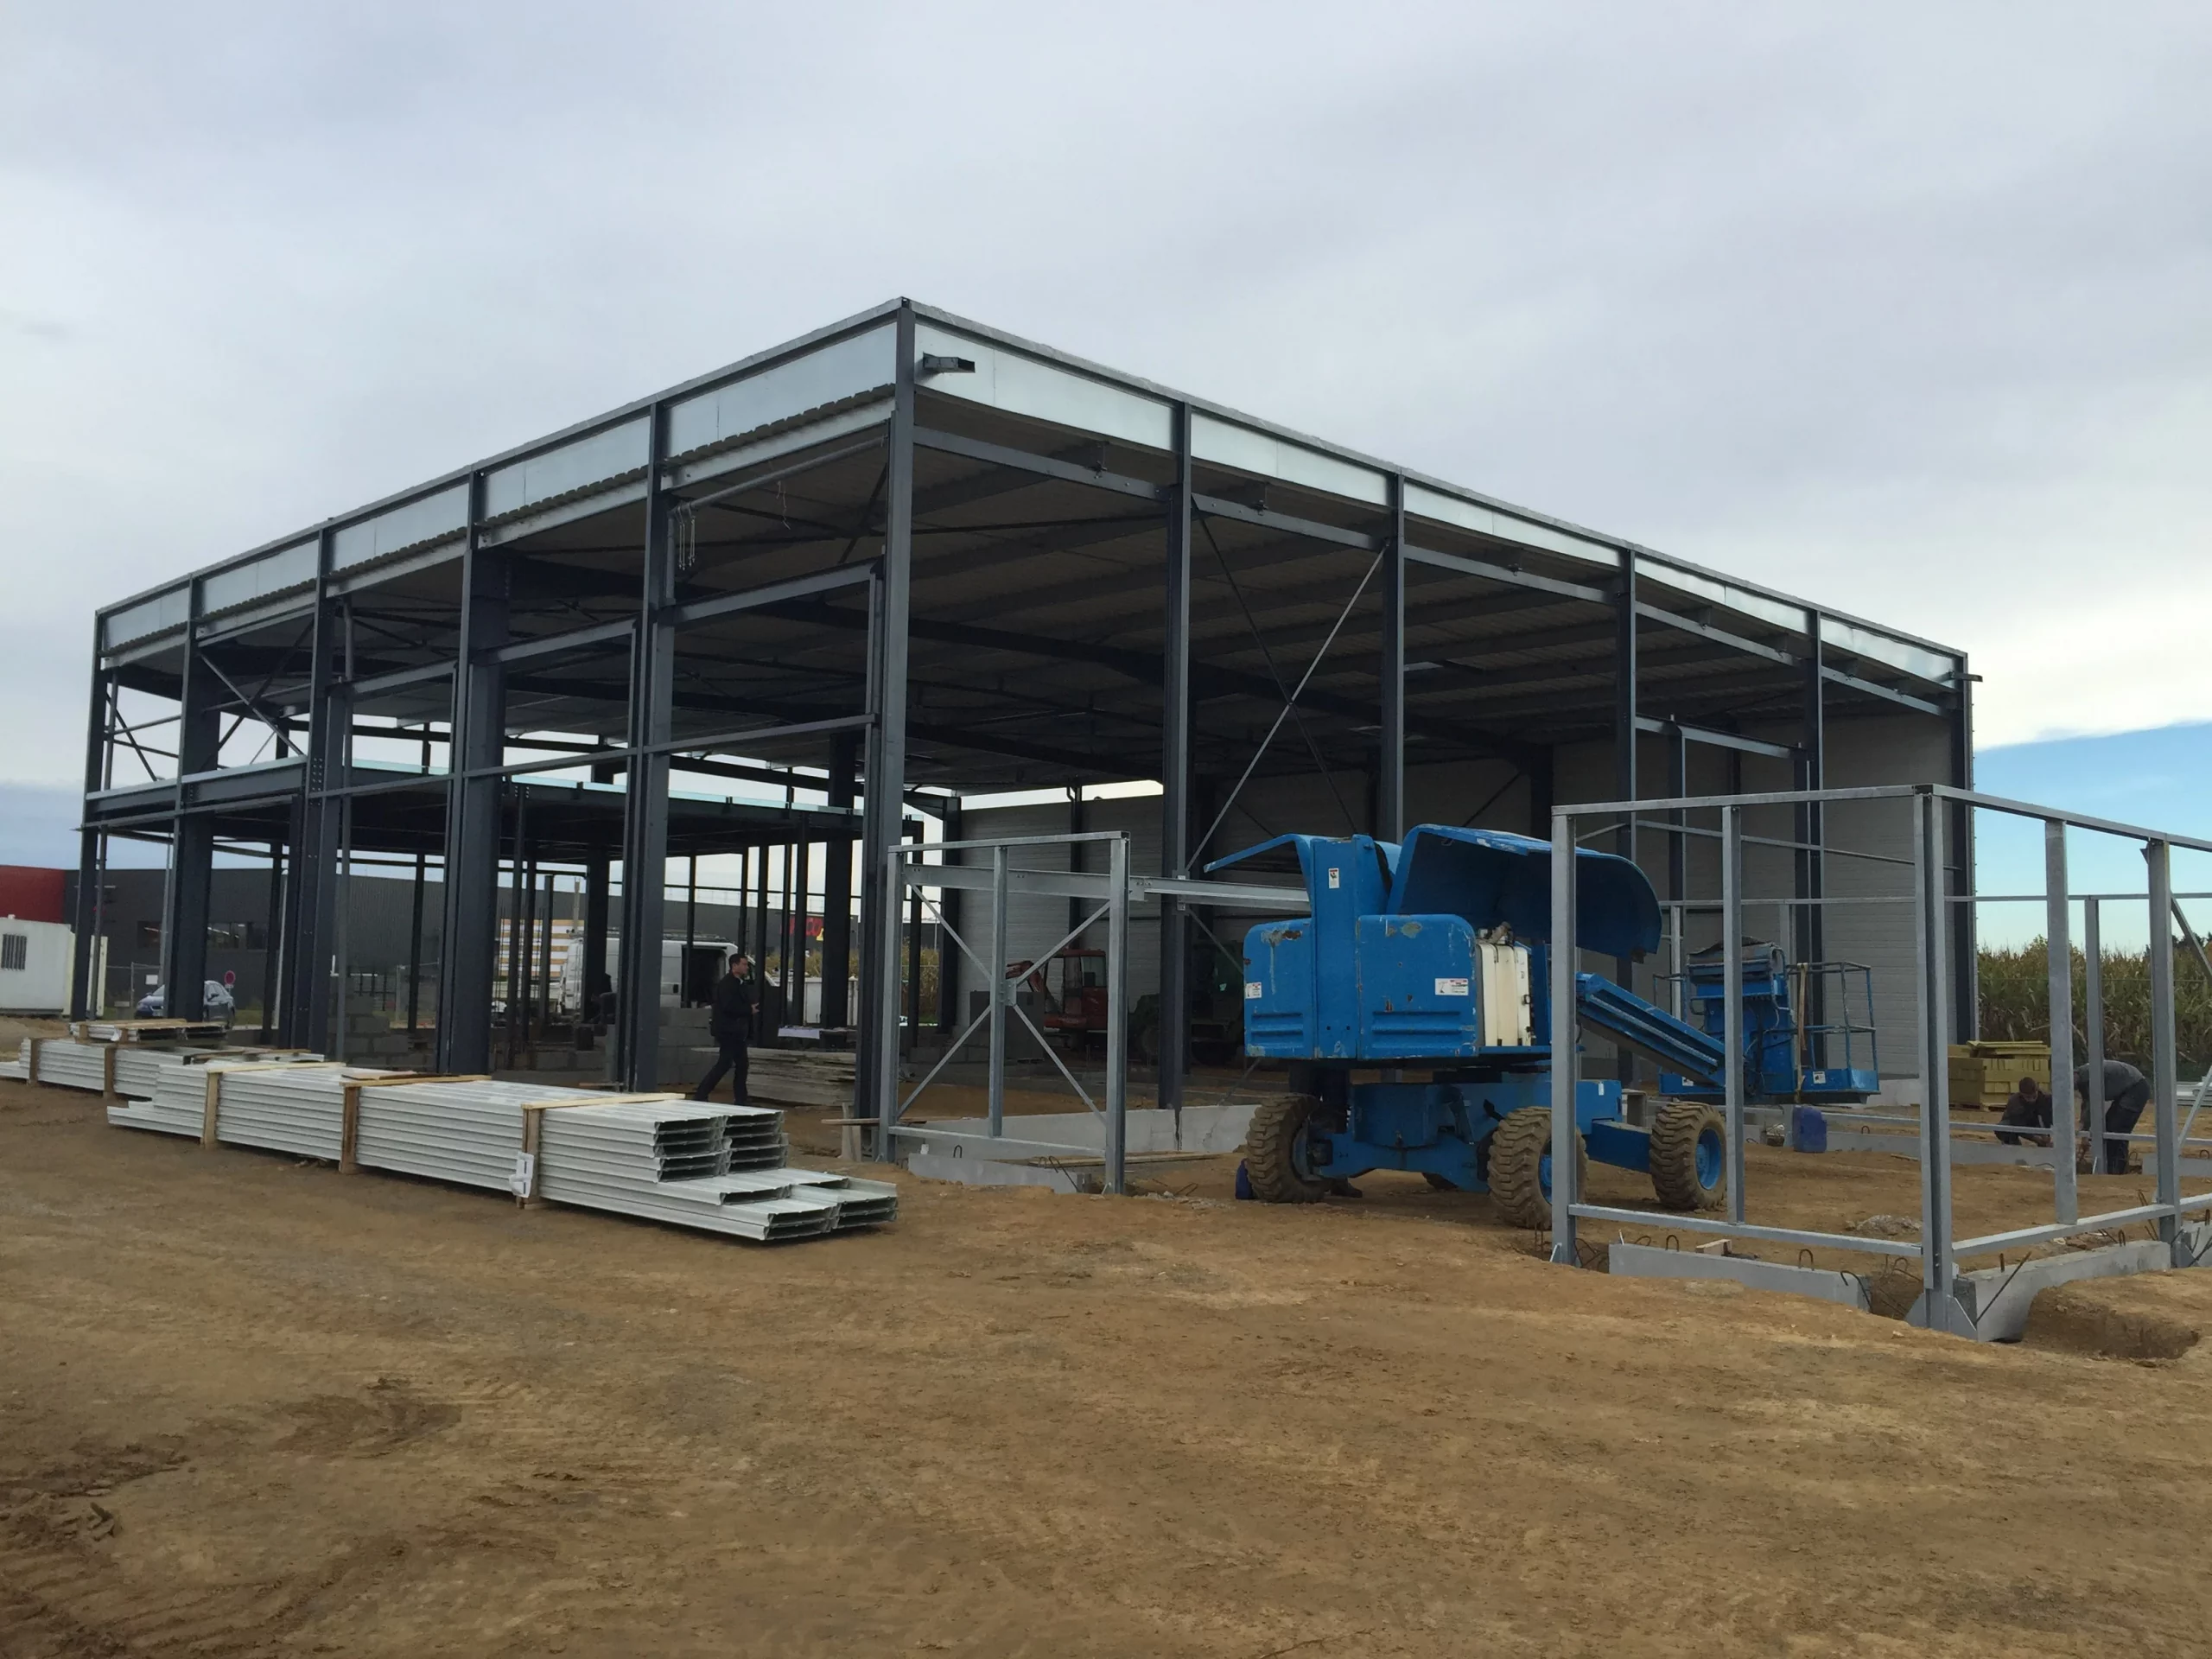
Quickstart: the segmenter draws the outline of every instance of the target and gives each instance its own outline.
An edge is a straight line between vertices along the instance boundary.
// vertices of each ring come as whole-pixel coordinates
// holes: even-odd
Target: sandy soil
[[[1111,1199],[906,1183],[904,1219],[887,1231],[766,1250],[569,1211],[519,1211],[493,1197],[108,1128],[86,1096],[0,1083],[0,1655],[565,1654],[1769,1655],[2200,1654],[2209,1605],[2195,1556],[2211,1518],[2211,1274],[2164,1276],[2048,1294],[2027,1345],[1986,1349],[1807,1300],[1550,1268],[1478,1199],[1370,1177],[1363,1199],[1299,1210],[1224,1203],[1230,1160],[1164,1173],[1187,1197]],[[1864,1155],[1809,1160],[1756,1148],[1752,1181],[1770,1208],[1832,1226],[1912,1206],[1910,1166]],[[2048,1185],[2020,1171],[1969,1171],[1961,1205],[1999,1219],[2035,1216]],[[1592,1184],[1608,1202],[1636,1196],[1634,1178],[1600,1171]]]

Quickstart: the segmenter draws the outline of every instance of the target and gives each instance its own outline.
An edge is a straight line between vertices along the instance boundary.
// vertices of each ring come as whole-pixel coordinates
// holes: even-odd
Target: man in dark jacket
[[[2052,1122],[2052,1101],[2032,1076],[2019,1078],[2015,1091],[2006,1103],[1999,1120],[2002,1124],[2048,1129]],[[2031,1144],[2041,1147],[2051,1145],[2050,1135],[2023,1135],[1999,1130],[1996,1139],[2007,1145]]]
[[[747,1047],[754,1003],[750,958],[740,953],[729,957],[725,976],[717,980],[710,995],[709,1033],[720,1047],[717,1060],[692,1097],[705,1102],[726,1073],[732,1075],[734,1103],[747,1104]]]
[[[2124,1137],[2133,1130],[2150,1097],[2150,1083],[2135,1066],[2118,1060],[2106,1060],[2103,1065],[2101,1094],[2106,1104],[2104,1154],[2098,1167],[2107,1173],[2131,1173],[2129,1143]],[[2077,1103],[2082,1103],[2084,1124],[2094,1135],[2095,1115],[2090,1105],[2090,1069],[2085,1065],[2076,1070],[2074,1080]]]

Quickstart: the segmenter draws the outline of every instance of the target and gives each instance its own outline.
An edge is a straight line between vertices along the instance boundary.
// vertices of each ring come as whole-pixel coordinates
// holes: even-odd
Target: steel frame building
[[[825,849],[824,1020],[870,1033],[906,983],[895,857],[922,814],[957,840],[966,795],[1154,779],[1161,785],[1159,875],[1195,874],[1247,786],[1312,775],[1319,808],[1388,838],[1407,825],[1408,781],[1503,768],[1533,834],[1548,834],[1561,755],[1609,747],[1603,778],[1563,798],[1650,796],[1638,766],[1685,795],[1694,754],[1722,756],[1732,791],[1748,766],[1785,790],[1825,786],[1834,727],[1876,715],[1912,721],[1937,775],[1852,779],[1971,786],[1971,681],[1963,653],[1452,486],[902,299],[99,610],[91,695],[77,928],[94,931],[106,836],[145,836],[170,844],[162,970],[185,1007],[201,979],[209,871],[219,846],[267,856],[283,916],[274,1026],[288,1042],[327,1032],[340,939],[334,870],[349,849],[423,855],[444,868],[437,1058],[445,1070],[482,1071],[491,1060],[497,883],[550,865],[577,869],[620,948],[620,1071],[633,1087],[656,1081],[659,1004],[647,949],[666,933],[665,860],[773,844]],[[1189,918],[1173,903],[1160,916],[1161,1100],[1180,1100]],[[671,778],[743,778],[824,798],[781,809],[672,790]],[[1789,840],[1801,895],[1822,892],[1822,826],[1808,804]],[[1973,952],[1959,950],[1955,1029],[1973,1028]],[[862,1011],[842,1006],[856,943]],[[1965,827],[1948,855],[1955,881],[1971,867]]]

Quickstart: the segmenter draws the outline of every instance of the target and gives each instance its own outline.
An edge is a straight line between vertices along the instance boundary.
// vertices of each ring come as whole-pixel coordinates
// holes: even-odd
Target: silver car
[[[219,1020],[227,1026],[233,1020],[236,1009],[235,1000],[230,988],[218,981],[204,981],[205,1019]],[[160,985],[140,999],[137,1006],[137,1017],[146,1019],[163,1018],[166,1014],[166,987]]]

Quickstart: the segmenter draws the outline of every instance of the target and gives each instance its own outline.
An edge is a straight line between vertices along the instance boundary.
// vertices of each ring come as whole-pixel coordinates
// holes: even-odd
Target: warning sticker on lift
[[[1466,997],[1470,993],[1470,980],[1464,977],[1439,977],[1434,980],[1434,994],[1440,997]]]
[[[1341,882],[1340,879],[1341,874],[1340,868],[1332,867],[1327,870],[1327,886],[1332,890],[1340,889]]]
[[[1244,987],[1244,996],[1246,1000],[1261,1000],[1263,995],[1262,982],[1246,982]]]

